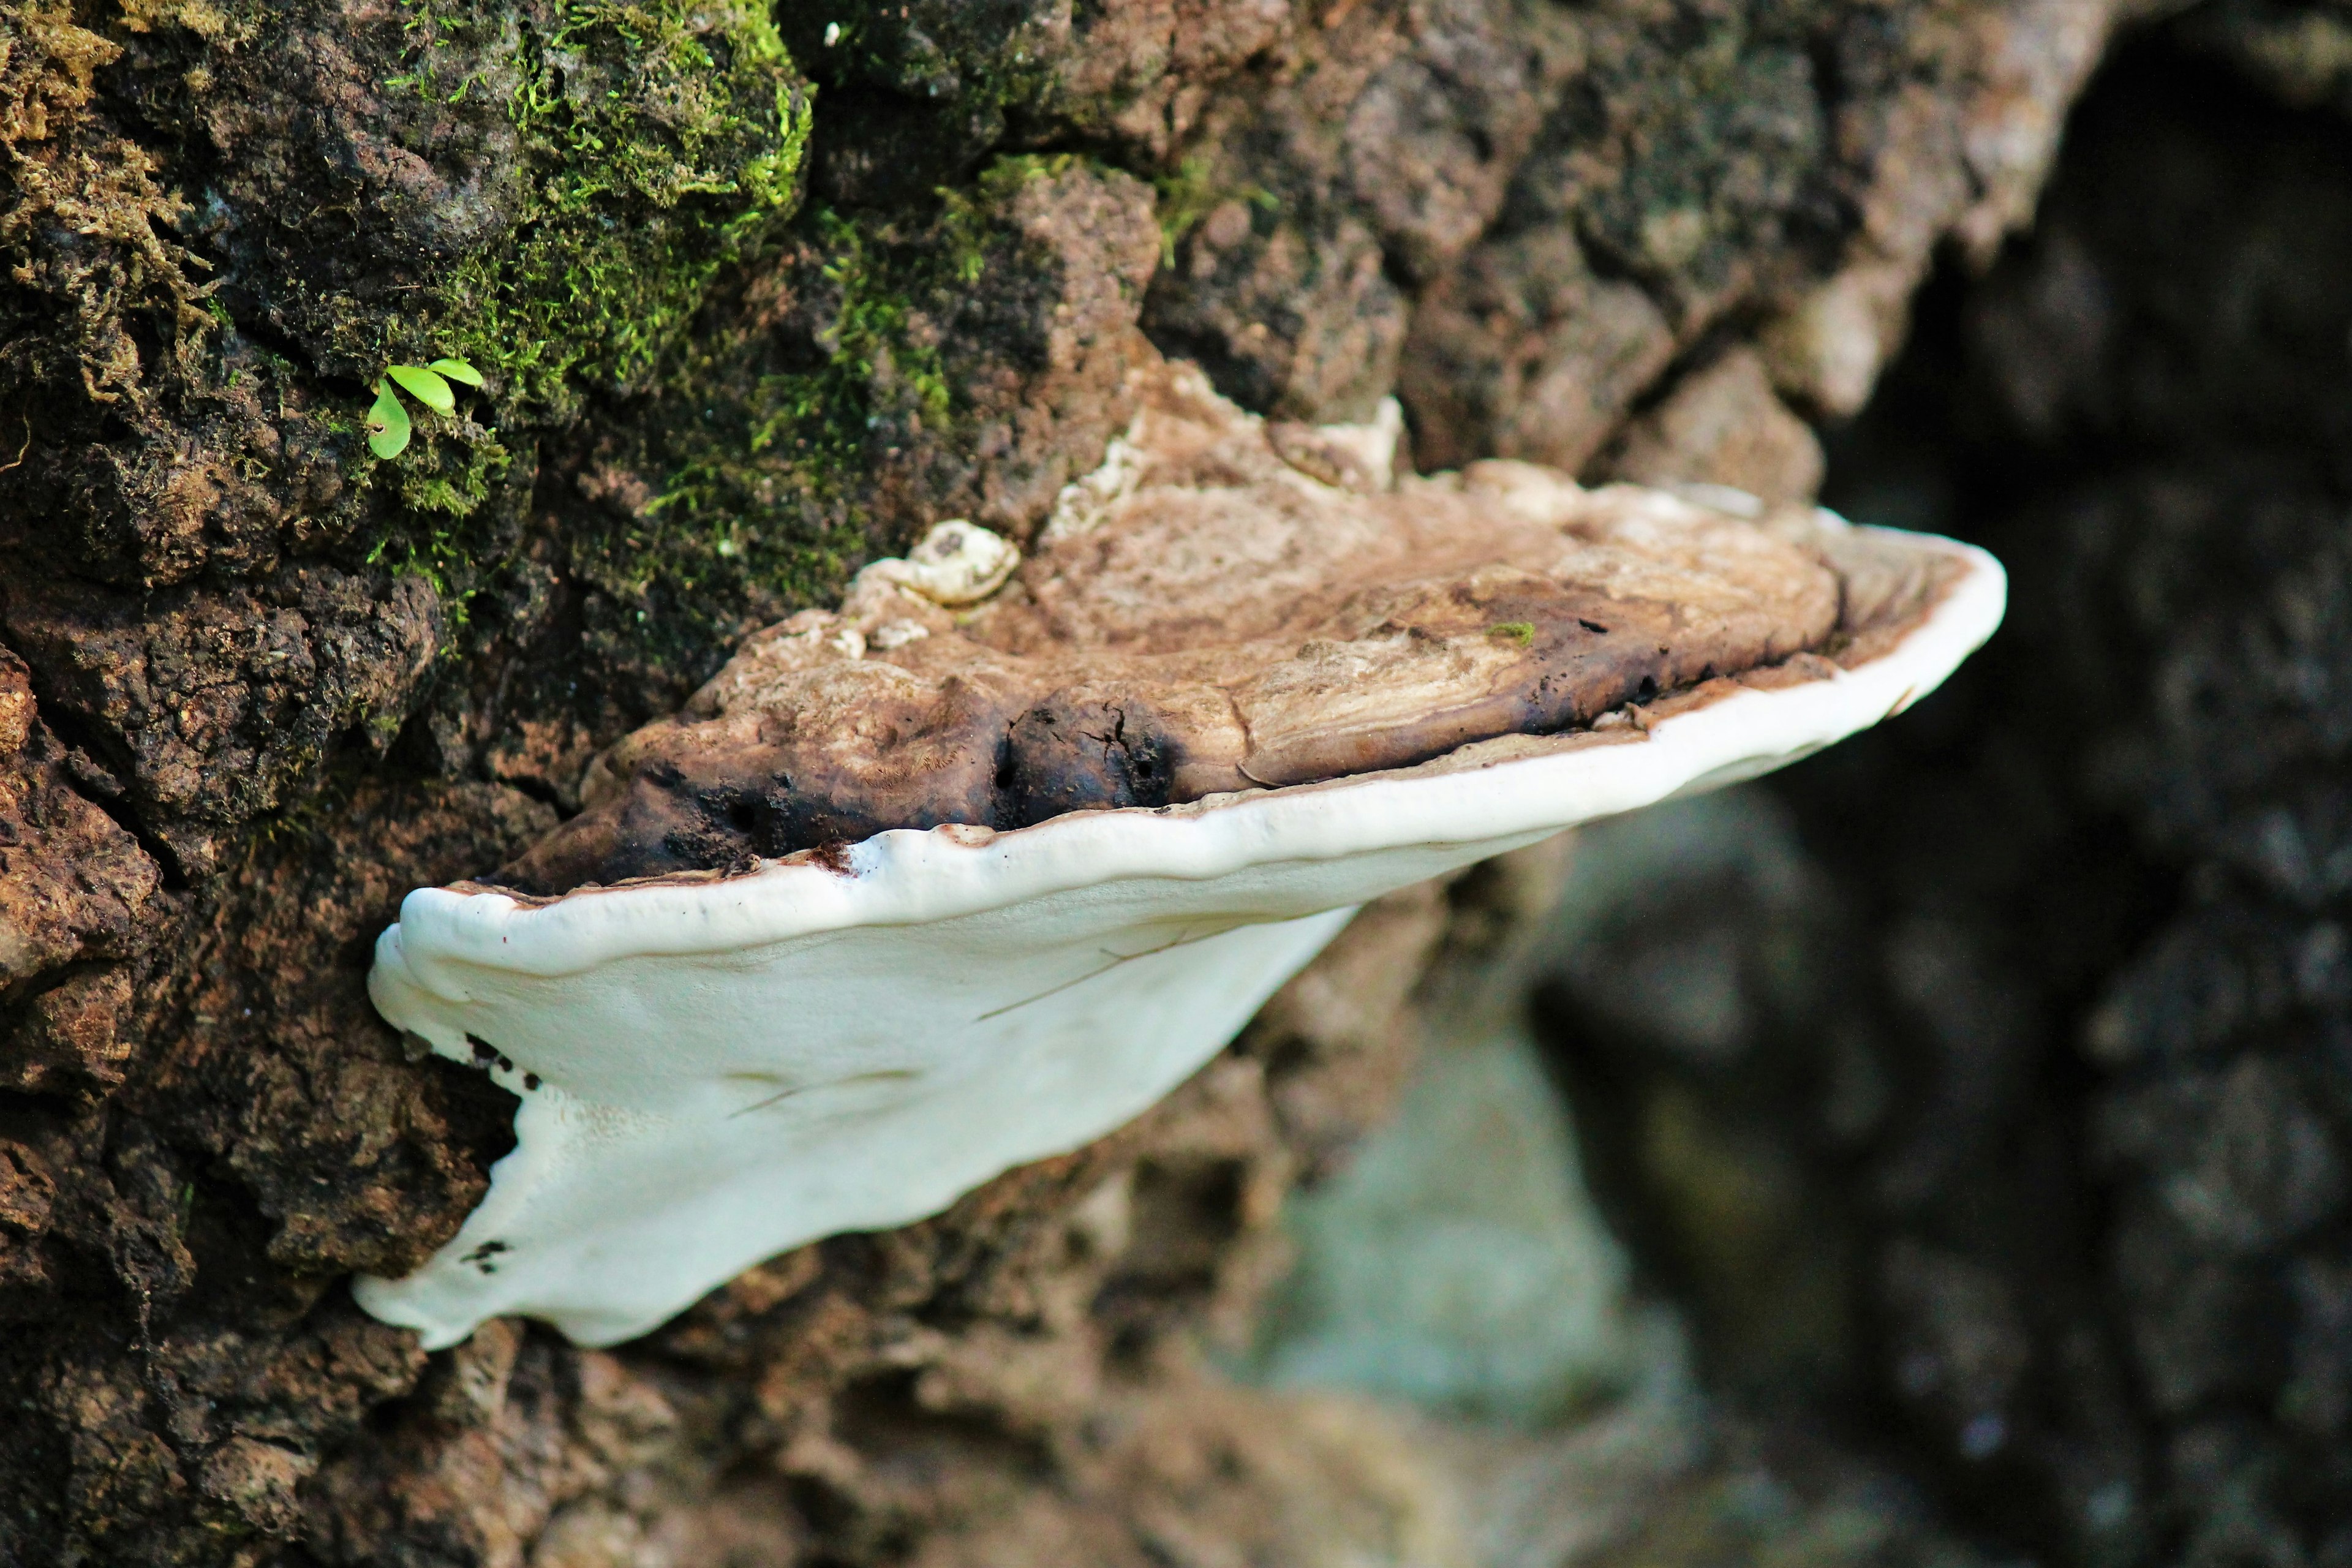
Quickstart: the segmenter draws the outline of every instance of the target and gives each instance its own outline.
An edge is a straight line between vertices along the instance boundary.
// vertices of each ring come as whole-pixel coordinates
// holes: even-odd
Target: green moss
[[[469,256],[436,284],[433,304],[386,335],[384,357],[461,354],[490,374],[493,396],[475,425],[420,420],[412,451],[361,482],[399,481],[404,521],[380,556],[429,574],[454,605],[486,583],[520,538],[515,450],[609,398],[611,467],[653,484],[651,504],[592,508],[566,518],[564,546],[572,575],[598,591],[589,636],[601,658],[688,678],[745,626],[831,596],[860,562],[894,544],[873,519],[873,477],[915,445],[949,437],[961,416],[956,378],[940,334],[1012,236],[1005,209],[1028,183],[1066,171],[1070,157],[1005,157],[923,213],[792,213],[812,111],[782,39],[754,0],[689,11],[683,0],[565,0],[537,30],[477,0],[410,0],[416,47],[403,89],[439,98],[493,93],[518,133],[528,198],[507,240]],[[724,310],[694,325],[723,269],[755,258],[794,324]],[[957,91],[1014,91],[1010,75],[993,68],[964,77]]]
[[[763,377],[747,448],[753,454],[777,447],[802,454],[827,471],[854,456],[864,441],[878,381],[889,376],[906,386],[917,406],[942,425],[950,418],[951,397],[936,345],[912,339],[908,330],[917,308],[915,298],[928,282],[936,258],[910,258],[887,228],[867,228],[828,210],[814,215],[819,244],[827,255],[822,273],[840,292],[823,369]]]
[[[935,210],[916,219],[817,209],[796,220],[785,292],[805,310],[806,352],[793,368],[751,370],[781,352],[775,340],[716,333],[688,342],[664,373],[664,416],[654,418],[640,472],[661,475],[655,499],[625,525],[573,543],[581,573],[643,616],[641,637],[683,658],[707,658],[742,605],[769,617],[832,596],[863,559],[904,542],[881,538],[867,506],[874,476],[909,444],[950,438],[965,411],[941,333],[989,267],[1017,241],[1007,211],[1025,184],[1066,172],[1070,156],[1000,158],[967,190],[942,192]]]
[[[1278,206],[1278,198],[1262,186],[1250,183],[1235,184],[1218,182],[1206,157],[1195,156],[1185,158],[1175,171],[1152,180],[1157,196],[1155,214],[1162,239],[1162,266],[1173,265],[1181,240],[1213,211],[1229,200],[1243,200],[1265,210]]]
[[[513,456],[493,432],[461,415],[456,421],[443,421],[435,439],[415,441],[397,462],[377,464],[374,476],[393,475],[404,515],[399,529],[380,538],[366,559],[424,576],[444,601],[451,629],[462,629],[468,624],[470,597],[488,569],[509,553],[520,535],[513,504],[502,507],[490,504],[513,479]],[[456,658],[461,650],[457,642],[445,642],[442,655]]]
[[[457,354],[490,376],[486,425],[424,421],[409,451],[391,464],[408,518],[376,552],[434,574],[437,584],[462,577],[491,542],[457,523],[479,510],[510,460],[491,427],[555,428],[578,420],[592,396],[646,391],[687,332],[719,269],[765,245],[790,216],[812,121],[811,102],[765,7],[755,0],[560,0],[544,28],[524,22],[513,40],[503,110],[516,131],[526,193],[515,226],[500,242],[478,248],[433,283],[414,317],[389,323],[385,357]],[[411,0],[412,68],[394,86],[446,100],[489,90],[484,49],[444,47],[474,30],[508,26],[504,14],[470,13]]]
[[[790,210],[812,121],[810,104],[764,7],[747,0],[700,5],[674,1],[563,0],[550,33],[523,32],[518,80],[505,105],[530,175],[525,206],[509,242],[469,256],[446,281],[433,348],[457,350],[495,374],[502,413],[560,425],[576,416],[583,392],[641,385],[690,321],[717,270],[769,235]]]
[[[429,460],[401,467],[401,500],[410,510],[457,519],[469,517],[484,503],[510,467],[510,455],[491,431],[467,421],[452,433],[452,439],[435,443]]]
[[[830,321],[819,336],[824,362],[814,368],[766,374],[756,382],[729,437],[690,441],[697,450],[673,468],[656,508],[679,513],[726,512],[729,471],[772,454],[791,460],[806,485],[829,495],[842,491],[845,474],[863,464],[870,434],[884,413],[912,414],[921,429],[941,436],[952,428],[958,412],[950,378],[936,336],[924,321],[950,313],[952,295],[981,280],[992,238],[1000,236],[1003,213],[1024,184],[1065,172],[1075,159],[1066,155],[999,158],[968,191],[942,191],[940,209],[928,224],[910,233],[890,221],[817,210],[803,225],[820,275],[835,296]],[[681,390],[688,390],[715,366],[687,366]]]
[[[971,149],[989,147],[1003,139],[1011,115],[1044,103],[1055,85],[1054,51],[1062,35],[1045,8],[981,0],[796,0],[780,8],[782,24],[799,59],[827,82],[884,89],[911,102],[928,105],[941,133]]]
[[[626,525],[574,545],[583,574],[622,603],[632,604],[649,653],[688,660],[708,650],[725,605],[752,604],[772,612],[831,597],[856,564],[877,548],[863,498],[872,433],[888,414],[905,414],[936,432],[951,426],[954,397],[938,347],[919,331],[924,298],[948,250],[913,244],[887,226],[820,209],[802,223],[805,281],[834,295],[831,318],[818,337],[822,362],[809,368],[742,375],[756,347],[725,338],[690,346],[666,378],[674,417],[658,422],[649,465],[663,475],[656,499]]]

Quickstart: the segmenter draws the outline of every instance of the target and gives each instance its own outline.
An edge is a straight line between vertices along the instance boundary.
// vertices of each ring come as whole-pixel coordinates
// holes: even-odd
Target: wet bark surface
[[[432,1357],[360,1314],[341,1282],[355,1270],[399,1272],[453,1234],[503,1150],[510,1108],[479,1079],[408,1050],[365,1001],[368,946],[410,887],[481,875],[578,812],[591,758],[679,707],[752,629],[831,602],[860,563],[962,515],[1025,542],[1133,412],[1129,373],[1154,356],[1197,361],[1224,395],[1300,422],[1360,418],[1394,392],[1424,469],[1488,456],[1801,497],[1819,469],[1807,419],[1858,409],[1938,247],[1981,264],[2028,215],[2067,108],[2117,20],[2098,0],[605,5],[509,0],[0,5],[0,1560],[129,1564],[982,1561],[1024,1523],[1098,1561],[1213,1561],[1220,1542],[1297,1541],[1275,1498],[1372,1462],[1303,1429],[1290,1448],[1249,1435],[1286,1417],[1200,1380],[1183,1347],[1245,1307],[1269,1263],[1268,1216],[1378,1112],[1405,1057],[1404,998],[1433,952],[1474,947],[1509,905],[1494,878],[1419,894],[1369,920],[1178,1099],[1096,1150],[1013,1173],[945,1215],[890,1237],[840,1238],[766,1266],[618,1352],[580,1352],[521,1324]],[[2097,696],[2144,711],[2077,834],[2049,828],[2061,872],[2084,858],[2053,993],[2086,1005],[2113,994],[2091,1057],[2032,1103],[2056,1122],[2049,1268],[1922,1233],[1886,1298],[1952,1320],[1950,1257],[2071,1327],[2017,1341],[2090,1389],[2050,1450],[2036,1519],[2130,1481],[2284,1510],[2315,1544],[2311,1455],[2342,1429],[2336,1118],[2301,1039],[2326,1036],[2336,563],[2321,432],[2340,371],[2251,327],[2177,335],[2203,356],[2171,366],[2117,358],[2148,333],[2116,328],[2079,357],[2050,353],[2033,289],[2063,297],[2066,261],[2015,262],[2013,437],[1987,438],[1990,470],[2054,476],[2020,560],[2080,560]],[[2106,286],[2190,323],[2234,321],[2235,252],[2193,224],[2113,238],[2083,176],[2078,255],[2134,258]],[[2268,72],[2269,89],[2315,103],[2342,95],[2294,20],[2256,6],[2200,13],[2207,45]],[[393,458],[368,447],[363,419],[390,364],[462,354],[486,374]],[[2326,174],[2221,225],[2263,237],[2248,254],[2321,257]],[[2148,1013],[2142,999],[2210,972],[2216,1011]],[[1916,1405],[1925,1443],[1979,1412],[1934,1384]],[[1976,1166],[1922,1165],[1927,1193],[1973,1192]],[[2283,1328],[2224,1342],[2201,1324],[2269,1312]],[[2158,1545],[2238,1514],[2188,1502]],[[1921,1007],[1940,1007],[1935,943],[1911,970]],[[2236,518],[2275,544],[2227,570]],[[2160,1038],[2147,1017],[2216,1019],[2193,1039]],[[2000,779],[2038,752],[1979,739]],[[2267,412],[2252,433],[2216,435],[2222,408]]]

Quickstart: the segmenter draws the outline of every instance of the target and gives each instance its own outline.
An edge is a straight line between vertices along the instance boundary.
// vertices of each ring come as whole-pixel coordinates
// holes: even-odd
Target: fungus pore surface
[[[2005,584],[1990,558],[1948,541],[1848,526],[1825,513],[1619,486],[1587,490],[1554,470],[1498,461],[1431,478],[1391,473],[1396,426],[1269,426],[1225,404],[1187,366],[1152,372],[1135,423],[1097,472],[1067,489],[1028,558],[983,529],[943,522],[908,557],[866,567],[837,612],[808,611],[753,637],[679,715],[635,732],[593,766],[582,813],[486,883],[416,891],[380,942],[371,990],[386,1018],[521,1094],[516,1144],[458,1237],[409,1278],[361,1282],[362,1304],[445,1345],[492,1314],[534,1314],[589,1344],[641,1333],[760,1258],[821,1236],[920,1219],[1009,1165],[1076,1147],[1139,1113],[1201,1064],[1369,898],[1588,820],[1775,767],[1898,710],[1939,680],[1999,623]]]

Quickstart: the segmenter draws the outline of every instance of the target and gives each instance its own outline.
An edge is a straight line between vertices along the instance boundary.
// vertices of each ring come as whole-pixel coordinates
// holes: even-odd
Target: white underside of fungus
[[[479,1064],[520,1098],[515,1150],[494,1166],[489,1194],[452,1241],[407,1278],[359,1282],[362,1306],[444,1348],[493,1315],[539,1317],[585,1345],[641,1335],[749,1266],[814,1238],[919,1221],[1011,1166],[1077,1148],[1135,1117],[1198,1068],[1370,899],[1594,819],[1760,774],[1879,721],[1937,686],[2000,622],[2006,581],[1990,556],[1944,540],[1844,527],[1824,515],[1816,527],[1861,553],[1941,567],[1933,602],[1837,660],[1804,654],[1769,679],[1717,679],[1568,733],[1476,741],[1419,765],[1159,806],[1073,812],[1010,832],[964,826],[881,832],[838,853],[764,861],[745,873],[665,878],[535,900],[474,889],[420,889],[380,941],[370,991],[384,1017],[449,1058]]]
[[[511,1064],[489,1069],[521,1096],[515,1150],[495,1166],[490,1194],[450,1243],[411,1276],[359,1283],[364,1308],[443,1348],[493,1315],[541,1317],[582,1344],[606,1345],[646,1331],[745,1268],[807,1240],[918,1221],[1010,1166],[1077,1147],[1135,1117],[1198,1068],[1369,899],[1591,820],[1766,773],[1880,721],[1935,687],[1999,622],[2005,583],[1991,559],[1969,551],[1971,572],[1895,650],[1856,669],[1777,690],[1741,690],[1610,743],[1222,798],[1190,806],[1078,814],[1003,835],[965,826],[883,833],[850,850],[847,874],[803,861],[711,883],[615,888],[530,908],[500,894],[418,889],[381,940],[371,991],[385,1017],[460,1061],[482,1040]]]

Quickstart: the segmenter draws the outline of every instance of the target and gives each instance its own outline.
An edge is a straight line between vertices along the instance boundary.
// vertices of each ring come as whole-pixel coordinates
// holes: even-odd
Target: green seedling
[[[452,382],[479,390],[485,384],[480,373],[461,358],[439,358],[427,366],[395,364],[389,366],[374,386],[376,395],[366,420],[369,446],[379,458],[389,459],[398,456],[409,444],[413,431],[412,420],[394,386],[408,393],[427,408],[446,417],[455,414],[456,401]]]

